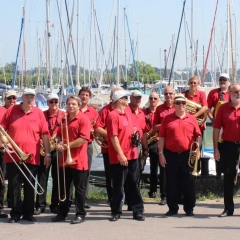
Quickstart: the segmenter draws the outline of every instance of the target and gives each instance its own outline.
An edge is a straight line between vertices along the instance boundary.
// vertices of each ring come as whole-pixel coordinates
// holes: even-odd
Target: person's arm
[[[114,148],[118,154],[119,155],[119,159],[120,165],[127,166],[128,166],[128,161],[121,148],[118,137],[116,136],[111,136],[111,141],[113,145]]]
[[[196,118],[204,114],[207,114],[208,112],[208,107],[207,106],[203,106],[199,111],[194,114],[194,115]]]
[[[166,167],[165,166],[167,163],[165,157],[163,153],[164,144],[165,142],[165,138],[163,137],[159,137],[158,144],[158,145],[159,161],[162,167]]]
[[[107,130],[101,127],[97,127],[95,130],[95,133],[98,134],[103,137],[107,139]]]
[[[159,132],[161,125],[162,124],[158,124],[154,126],[153,127],[153,131],[155,132]]]
[[[220,157],[220,153],[218,147],[218,142],[220,134],[220,129],[214,128],[213,131],[213,140],[214,156],[215,160],[219,161]]]
[[[41,137],[45,151],[44,161],[44,165],[46,166],[47,169],[50,166],[51,162],[50,146],[48,134],[45,134],[41,135]]]

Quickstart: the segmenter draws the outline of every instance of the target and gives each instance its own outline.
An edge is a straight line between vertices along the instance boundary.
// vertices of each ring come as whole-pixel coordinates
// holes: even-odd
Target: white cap
[[[114,102],[123,97],[127,97],[131,95],[131,93],[124,90],[117,90],[113,93],[112,98],[112,99]]]
[[[224,73],[221,73],[219,77],[219,78],[224,77],[222,78],[230,79],[228,74]]]
[[[59,98],[57,94],[56,93],[52,93],[47,96],[47,100],[51,100],[56,99],[58,100]]]
[[[175,95],[174,102],[179,101],[186,101],[186,99],[184,95],[182,94],[180,94],[176,96]]]
[[[26,88],[25,88],[23,92],[23,95],[31,94],[32,95],[36,95],[36,94],[34,89]]]
[[[138,90],[133,90],[131,94],[131,95],[135,97],[142,96],[142,93]]]
[[[17,95],[16,91],[12,90],[8,90],[6,93],[5,97],[7,98],[8,97],[13,96],[17,96]]]

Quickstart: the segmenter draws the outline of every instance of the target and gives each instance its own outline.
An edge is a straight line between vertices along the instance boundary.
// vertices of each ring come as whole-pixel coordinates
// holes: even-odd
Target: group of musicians
[[[239,162],[240,135],[237,130],[240,123],[240,84],[230,84],[229,76],[224,73],[219,76],[219,88],[210,91],[207,99],[203,91],[198,90],[199,80],[197,76],[191,76],[188,82],[189,90],[177,95],[171,85],[164,89],[164,103],[158,106],[160,96],[154,92],[149,95],[149,106],[145,109],[140,108],[142,96],[141,92],[137,90],[129,92],[119,87],[112,88],[110,95],[110,103],[101,109],[99,113],[88,104],[92,94],[88,87],[82,87],[77,96],[68,96],[66,103],[66,112],[59,109],[59,96],[53,93],[47,96],[48,110],[43,112],[34,105],[36,94],[34,90],[27,88],[23,91],[21,104],[16,105],[17,93],[10,89],[5,95],[5,105],[0,108],[0,137],[2,149],[0,155],[0,218],[9,217],[3,210],[3,200],[5,189],[5,169],[8,182],[8,189],[7,198],[11,207],[9,223],[17,223],[20,219],[33,222],[37,220],[34,216],[45,212],[46,204],[46,196],[49,170],[51,165],[52,185],[52,194],[50,208],[51,212],[57,214],[51,221],[55,222],[65,221],[69,211],[74,185],[76,214],[71,221],[72,224],[81,223],[86,217],[86,208],[92,207],[85,202],[88,197],[88,184],[92,160],[93,151],[92,142],[94,138],[100,143],[103,156],[106,180],[106,188],[111,211],[110,221],[118,221],[122,214],[122,206],[124,198],[128,205],[128,211],[132,211],[134,220],[145,221],[143,201],[139,189],[139,184],[147,156],[150,158],[150,186],[149,197],[155,198],[157,194],[158,174],[158,167],[160,167],[160,205],[168,205],[167,217],[177,214],[179,209],[179,194],[183,197],[183,209],[187,216],[194,216],[195,198],[194,180],[190,173],[193,171],[189,163],[189,157],[192,153],[193,142],[200,148],[205,127],[204,121],[208,115],[213,124],[214,157],[217,162],[217,176],[224,174],[224,210],[220,217],[230,216],[234,213],[233,192],[236,170],[236,166]],[[195,162],[201,156],[197,153]],[[21,196],[23,183],[23,201]],[[36,178],[38,183],[35,188]]]

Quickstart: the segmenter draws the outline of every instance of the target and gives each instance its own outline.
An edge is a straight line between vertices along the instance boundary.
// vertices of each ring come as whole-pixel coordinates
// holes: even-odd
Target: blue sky
[[[163,67],[163,49],[169,50],[173,36],[176,42],[183,4],[183,0],[120,0],[120,34],[120,63],[124,65],[125,54],[124,43],[123,9],[125,6],[130,27],[131,38],[134,39],[134,43],[138,42],[135,58],[140,61],[148,63],[155,67],[160,67],[160,48],[161,50],[161,67]],[[39,53],[38,47],[39,43],[38,38],[44,43],[44,37],[46,14],[46,0],[0,0],[0,27],[1,31],[0,40],[0,68],[4,63],[15,61],[20,31],[20,27],[22,15],[22,8],[25,3],[26,8],[25,35],[27,69],[38,65]],[[193,19],[194,27],[194,41],[198,40],[198,67],[202,69],[203,47],[204,46],[206,55],[215,10],[216,0],[193,0],[194,15]],[[87,69],[90,63],[92,69],[96,66],[98,57],[96,55],[100,56],[100,44],[98,39],[96,48],[94,31],[92,29],[91,48],[89,52],[90,34],[90,0],[80,0],[80,24],[79,28],[80,34],[79,44],[80,60],[82,66],[84,61]],[[112,43],[112,37],[114,17],[117,15],[117,0],[113,11],[113,17],[112,24],[110,28],[110,35],[108,48],[106,49],[106,44],[113,3],[113,0],[96,0],[94,1],[99,27],[103,38],[105,51],[110,52],[110,47]],[[186,66],[186,50],[189,60],[190,50],[190,43],[188,35],[185,44],[185,25],[191,32],[191,0],[187,0],[185,10],[185,19],[183,23],[180,37],[175,65],[175,69]],[[56,0],[51,0],[50,21],[55,26],[51,30],[51,42],[52,66],[60,66],[60,54],[59,45],[60,27],[57,9]],[[226,32],[227,0],[219,0],[219,4],[216,22],[215,47],[215,60],[217,55],[222,55],[222,47]],[[75,0],[75,8],[73,24],[73,39],[76,49],[77,11],[77,0]],[[233,0],[232,14],[236,13],[236,20],[238,26],[238,15],[240,4],[239,0]],[[63,0],[63,13],[62,17],[65,38],[67,38],[66,13]],[[129,39],[127,39],[127,61],[132,63],[130,51]],[[73,1],[69,0],[69,10],[71,15]],[[237,42],[239,42],[239,27],[237,27],[236,36]],[[68,56],[71,63],[73,63],[73,56],[71,52]],[[18,65],[21,66],[21,53]],[[85,47],[83,52],[83,35]],[[235,19],[233,19],[233,25],[235,25]],[[91,56],[90,61],[88,60],[88,56]],[[99,39],[98,32],[96,38]],[[101,57],[99,62],[103,62]],[[235,32],[234,37],[233,41],[235,41]]]

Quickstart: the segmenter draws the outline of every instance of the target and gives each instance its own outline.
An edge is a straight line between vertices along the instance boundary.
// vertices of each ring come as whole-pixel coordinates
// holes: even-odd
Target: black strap
[[[221,89],[222,88],[218,88],[219,98],[220,101],[224,101]]]
[[[152,128],[153,124],[151,120],[151,118],[150,113],[148,108],[145,110],[147,111],[146,122],[146,123],[150,123],[150,127]]]
[[[59,110],[58,110],[55,123],[53,129],[51,129],[50,119],[49,121],[50,117],[49,119],[49,111],[47,111],[48,119],[48,126],[51,137],[52,136],[55,129],[59,126],[60,126],[57,120],[58,120]]]

